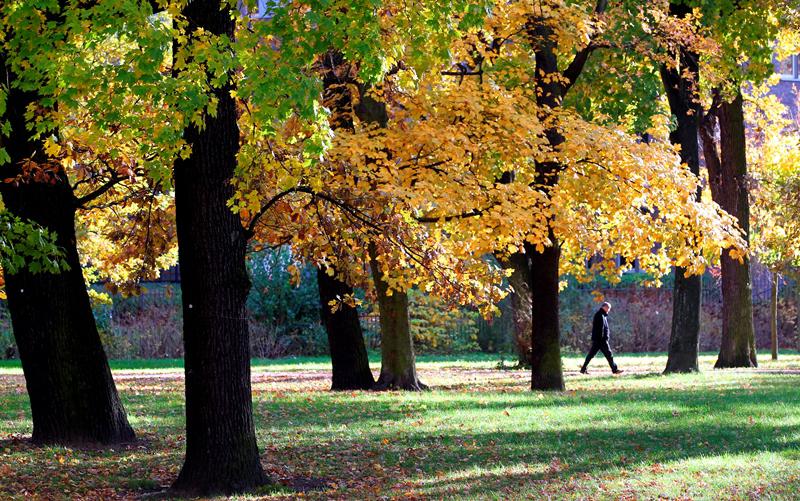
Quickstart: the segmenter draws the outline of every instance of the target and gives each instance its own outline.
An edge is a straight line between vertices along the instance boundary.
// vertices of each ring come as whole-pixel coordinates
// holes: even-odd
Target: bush
[[[477,338],[477,343],[481,351],[485,353],[509,353],[514,351],[514,321],[511,300],[507,297],[501,301],[498,306],[500,310],[500,314],[489,319],[477,318],[478,331]]]
[[[94,310],[98,328],[109,358],[177,358],[183,356],[181,298],[179,286],[168,284],[150,284],[141,295],[128,297],[112,296],[111,304],[99,303],[94,305]]]
[[[328,353],[327,335],[320,321],[320,310],[316,271],[313,266],[300,264],[295,261],[288,248],[256,252],[250,256],[248,263],[251,275],[252,287],[247,303],[251,318],[251,344],[254,356],[265,357],[274,357],[288,355],[320,355]],[[295,266],[299,271],[300,282],[293,286],[289,266]]]
[[[460,353],[478,350],[478,313],[462,308],[451,308],[440,299],[416,290],[410,290],[409,295],[409,305],[410,327],[414,342],[416,351],[420,353]]]

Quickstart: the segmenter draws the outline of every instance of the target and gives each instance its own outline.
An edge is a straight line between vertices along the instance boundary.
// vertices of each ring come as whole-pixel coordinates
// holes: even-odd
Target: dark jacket
[[[601,341],[609,339],[609,329],[607,317],[607,313],[601,308],[596,313],[593,318],[592,335],[592,341]]]

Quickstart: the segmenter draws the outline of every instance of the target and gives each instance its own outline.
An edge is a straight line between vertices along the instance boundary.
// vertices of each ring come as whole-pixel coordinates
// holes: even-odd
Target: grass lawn
[[[577,374],[580,356],[565,357],[568,391],[558,394],[530,392],[526,371],[496,370],[498,356],[420,357],[421,378],[434,389],[420,394],[327,391],[329,374],[324,359],[254,361],[254,408],[263,464],[281,486],[263,494],[264,499],[292,499],[302,496],[313,499],[516,499],[520,498],[593,499],[793,499],[800,490],[800,355],[790,353],[774,363],[761,353],[759,370],[712,371],[713,355],[702,356],[703,373],[661,377],[665,355],[618,356],[627,375],[612,377],[602,360],[594,360],[589,377]],[[75,450],[54,447],[36,448],[26,442],[31,430],[30,413],[21,370],[11,362],[0,366],[0,498],[132,498],[165,489],[177,474],[183,455],[183,386],[180,364],[174,361],[115,362],[115,378],[140,442],[113,450]],[[310,478],[324,489],[299,493],[289,488]]]

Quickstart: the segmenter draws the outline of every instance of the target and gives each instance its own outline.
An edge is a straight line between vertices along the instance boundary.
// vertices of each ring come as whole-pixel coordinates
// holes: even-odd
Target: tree
[[[290,222],[282,229],[302,255],[314,261],[334,264],[339,273],[350,267],[355,276],[370,247],[375,248],[387,290],[403,292],[415,286],[454,301],[481,305],[486,314],[502,293],[499,284],[502,273],[481,257],[493,253],[502,260],[522,251],[531,264],[525,275],[531,290],[540,289],[538,302],[531,306],[537,330],[546,325],[548,335],[540,335],[531,385],[560,389],[563,382],[558,351],[558,286],[562,273],[584,278],[597,270],[613,278],[622,271],[610,262],[620,253],[630,262],[637,258],[658,278],[677,264],[694,273],[701,272],[721,246],[741,249],[743,244],[731,220],[716,204],[696,199],[698,178],[679,165],[675,151],[666,141],[667,124],[656,117],[649,121],[653,140],[646,143],[613,120],[584,118],[562,100],[596,48],[612,44],[600,36],[606,23],[624,25],[628,11],[622,9],[617,17],[605,18],[595,11],[606,4],[537,5],[493,3],[488,15],[454,17],[457,36],[447,38],[447,50],[425,59],[415,59],[413,47],[402,47],[372,80],[375,99],[385,103],[386,127],[359,118],[353,131],[339,129],[321,149],[321,163],[313,171],[299,142],[314,143],[320,127],[293,119],[281,130],[294,140],[273,136],[259,144],[247,158],[259,158],[256,151],[268,151],[269,175],[243,181],[233,206],[245,213],[267,215],[262,226]],[[380,31],[402,40],[416,40],[391,31],[405,17],[389,16]],[[556,55],[573,54],[565,74],[556,73]],[[598,255],[601,263],[587,270],[586,258]],[[297,46],[281,39],[292,51]]]
[[[327,332],[332,366],[332,390],[344,390],[371,389],[375,382],[371,371],[358,312],[355,306],[350,304],[343,298],[352,297],[354,293],[353,288],[343,281],[329,275],[326,269],[318,268],[317,276],[320,299],[320,308],[323,324]],[[336,305],[334,310],[332,304]]]
[[[662,64],[660,71],[661,77],[672,115],[676,118],[677,123],[675,128],[670,134],[671,143],[680,145],[681,161],[687,165],[693,174],[699,176],[700,172],[698,133],[700,113],[699,92],[699,55],[686,46],[679,46],[673,51],[674,65]],[[667,363],[665,373],[698,371],[698,353],[702,288],[702,275],[687,275],[687,270],[677,267],[674,273],[673,308]],[[669,15],[684,19],[692,13],[691,7],[684,3],[669,2]],[[699,188],[697,198],[701,196]]]
[[[318,273],[318,282],[323,323],[327,332],[331,357],[333,390],[369,389],[376,383],[369,367],[369,361],[359,317],[356,306],[343,299],[354,295],[353,287],[338,278],[334,267],[320,267]],[[330,121],[332,130],[342,129],[353,130],[353,101],[348,85],[355,85],[352,65],[346,61],[340,51],[332,50],[322,56],[319,65],[322,74],[323,92],[323,102],[331,111]],[[332,312],[332,303],[336,305],[336,310]]]
[[[800,218],[800,206],[796,196],[800,188],[800,135],[797,121],[792,119],[785,106],[770,93],[767,85],[755,86],[747,95],[745,106],[746,118],[751,125],[747,135],[752,181],[750,185],[753,211],[751,215],[753,249],[760,262],[769,268],[771,273],[770,316],[772,358],[778,359],[778,289],[781,276],[796,277],[800,261],[800,227],[797,223]],[[779,54],[797,52],[797,45],[779,43]]]
[[[728,212],[735,215],[744,231],[745,239],[749,241],[750,216],[743,102],[741,91],[737,93],[731,102],[726,102],[717,94],[720,102],[704,116],[701,131],[704,153],[713,198]],[[721,257],[723,306],[722,317],[722,344],[715,368],[757,366],[752,312],[752,290],[750,276],[749,258],[745,257],[738,262],[724,253]],[[720,135],[718,153],[714,137],[715,119],[718,120]]]
[[[790,7],[765,0],[754,0],[746,2],[697,2],[698,27],[689,32],[702,33],[707,42],[705,66],[701,71],[705,78],[704,87],[709,89],[700,129],[712,198],[737,219],[746,241],[750,240],[750,211],[748,166],[742,91],[742,86],[762,83],[773,71],[772,56],[781,21],[797,13]],[[748,367],[757,365],[753,322],[749,259],[747,255],[735,260],[724,251],[721,257],[723,300],[721,349],[715,367]]]
[[[371,249],[370,256],[370,263],[377,297],[380,316],[381,340],[381,372],[373,389],[380,390],[398,389],[416,391],[424,390],[428,387],[420,382],[416,370],[415,357],[410,327],[408,304],[408,296],[406,291],[392,290],[387,282],[379,260],[377,251]]]
[[[5,269],[5,281],[15,338],[19,349],[31,404],[34,427],[33,440],[38,443],[76,445],[91,443],[111,444],[130,441],[135,438],[116,390],[93,316],[76,246],[75,213],[101,191],[76,196],[65,169],[51,153],[58,150],[44,135],[57,131],[48,119],[54,105],[54,88],[62,69],[48,60],[59,47],[56,41],[71,29],[69,21],[83,13],[59,3],[40,10],[28,4],[3,11],[5,42],[0,60],[7,86],[2,93],[4,114],[10,131],[2,146],[6,157],[0,191],[7,209],[16,216],[39,225],[55,237],[55,242],[64,252],[64,264],[52,273],[36,273],[31,269]]]
[[[183,308],[186,400],[186,455],[181,471],[172,488],[175,492],[202,495],[248,491],[270,482],[261,465],[254,429],[250,374],[250,355],[246,305],[250,283],[245,262],[248,234],[239,217],[228,207],[236,189],[231,182],[236,173],[240,138],[233,82],[228,68],[213,65],[219,61],[203,53],[211,41],[222,54],[234,38],[236,18],[229,4],[214,0],[193,1],[184,7],[178,22],[180,35],[173,68],[177,79],[200,77],[208,86],[208,98],[215,104],[200,119],[187,124],[184,137],[191,150],[188,156],[176,160],[174,165],[176,217]]]

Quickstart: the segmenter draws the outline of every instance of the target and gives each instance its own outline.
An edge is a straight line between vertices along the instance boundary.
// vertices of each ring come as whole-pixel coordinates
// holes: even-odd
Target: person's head
[[[611,308],[611,304],[607,302],[603,302],[601,306],[601,309],[605,311],[607,313],[609,312]]]

